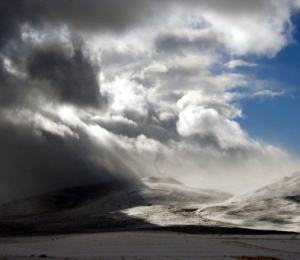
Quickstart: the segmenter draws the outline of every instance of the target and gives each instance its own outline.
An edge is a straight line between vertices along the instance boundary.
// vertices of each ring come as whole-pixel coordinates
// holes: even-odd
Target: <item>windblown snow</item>
[[[153,225],[157,226],[196,225],[215,227],[236,227],[300,232],[300,174],[296,173],[274,183],[247,194],[235,196],[225,192],[214,190],[203,190],[189,187],[172,178],[149,177],[142,180],[143,185],[131,187],[118,187],[108,190],[96,185],[92,186],[78,187],[44,194],[17,201],[13,201],[0,206],[0,226],[19,225],[33,225],[36,230],[40,231],[45,229],[44,224],[49,228],[56,230],[67,228],[67,230],[80,227],[91,228],[95,227],[108,229],[115,227]],[[41,225],[36,227],[37,223]]]

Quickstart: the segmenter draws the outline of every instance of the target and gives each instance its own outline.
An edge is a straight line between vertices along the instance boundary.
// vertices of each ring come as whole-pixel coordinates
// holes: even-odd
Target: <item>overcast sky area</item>
[[[266,184],[272,180],[300,170],[299,111],[299,59],[300,1],[296,0],[197,0],[121,0],[53,0],[49,1],[33,0],[0,0],[0,201],[55,189],[100,182],[105,186],[116,185],[139,185],[144,176],[166,176],[175,178],[188,185],[200,188],[219,189],[234,192],[243,192]]]

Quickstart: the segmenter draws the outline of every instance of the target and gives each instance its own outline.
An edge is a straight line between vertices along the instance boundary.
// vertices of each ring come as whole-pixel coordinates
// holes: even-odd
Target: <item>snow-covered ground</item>
[[[286,259],[292,260],[300,259],[300,240],[293,235],[244,236],[222,235],[193,235],[173,233],[151,232],[117,232],[113,233],[103,233],[61,236],[31,237],[0,239],[0,259],[40,259],[45,256],[49,259],[120,259],[156,259],[188,259],[192,260],[201,259]],[[241,258],[244,257],[262,257],[260,258]]]
[[[258,229],[267,229],[300,232],[300,203],[299,199],[300,189],[300,174],[296,174],[262,188],[253,193],[237,196],[215,190],[198,190],[185,186],[174,179],[153,177],[143,180],[144,184],[139,187],[130,187],[105,191],[96,186],[90,187],[79,187],[45,194],[13,202],[0,206],[0,252],[0,259],[39,259],[43,257],[59,259],[93,259],[98,256],[107,259],[248,259],[243,257],[266,257],[256,259],[300,259],[300,237],[296,234],[259,233]],[[237,227],[254,229],[255,230],[237,229]],[[19,235],[27,235],[20,239]],[[57,235],[59,232],[67,235]],[[37,237],[40,233],[45,236]],[[179,231],[184,233],[168,232]]]
[[[249,194],[234,196],[228,193],[214,190],[200,190],[188,187],[173,179],[152,177],[143,180],[143,185],[105,191],[96,186],[90,187],[79,187],[40,195],[23,200],[15,201],[0,206],[0,233],[16,235],[20,232],[35,234],[44,234],[97,231],[115,229],[124,229],[128,230],[135,229],[174,226],[193,226],[216,227],[264,229],[300,232],[300,174],[295,174]]]

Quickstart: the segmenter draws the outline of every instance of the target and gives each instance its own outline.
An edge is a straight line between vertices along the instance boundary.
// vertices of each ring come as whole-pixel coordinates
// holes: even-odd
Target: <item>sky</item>
[[[296,15],[291,18],[294,26],[291,43],[284,48],[274,58],[262,58],[250,57],[260,66],[245,73],[254,73],[257,78],[271,80],[287,93],[274,99],[268,99],[248,100],[242,104],[246,115],[240,122],[243,127],[252,135],[256,137],[278,145],[293,153],[300,154],[300,140],[299,136],[300,128],[300,120],[297,119],[300,109],[300,86],[299,82],[300,68],[300,16]]]
[[[190,0],[144,0],[96,0],[54,0],[45,2],[38,0],[0,0],[0,202],[61,188],[98,183],[107,189],[111,187],[133,187],[142,185],[144,177],[155,176],[171,177],[191,186],[204,189],[219,189],[236,193],[244,192],[267,184],[274,179],[299,171],[299,121],[297,116],[299,109],[298,61],[300,33],[300,0],[226,0],[222,1]]]

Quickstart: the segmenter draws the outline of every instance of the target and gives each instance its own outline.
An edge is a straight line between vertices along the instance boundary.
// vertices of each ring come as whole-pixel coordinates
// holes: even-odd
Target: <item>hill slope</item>
[[[238,197],[236,197],[225,203],[217,205],[219,206],[208,207],[199,211],[200,214],[209,218],[237,224],[244,227],[260,228],[281,230],[290,231],[296,231],[300,232],[300,173],[296,173],[288,177],[286,177],[274,183],[261,188],[255,192]]]

